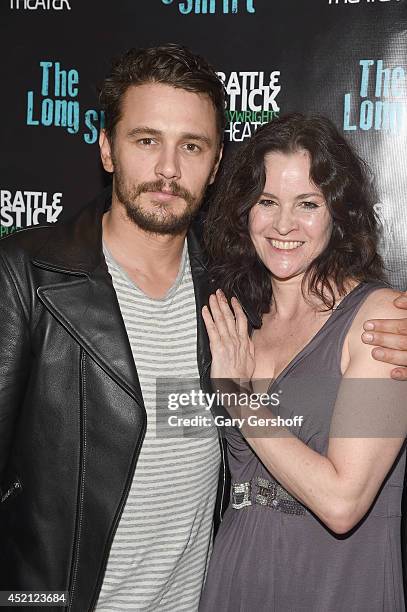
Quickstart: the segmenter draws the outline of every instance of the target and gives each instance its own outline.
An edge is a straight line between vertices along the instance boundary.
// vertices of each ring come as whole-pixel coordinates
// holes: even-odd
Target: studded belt
[[[240,483],[233,483],[231,492],[232,506],[235,509],[241,509],[245,507],[252,506],[252,499],[254,496],[254,503],[272,508],[274,510],[294,515],[303,515],[307,514],[306,508],[286,491],[281,485],[274,481],[257,477],[251,481]]]

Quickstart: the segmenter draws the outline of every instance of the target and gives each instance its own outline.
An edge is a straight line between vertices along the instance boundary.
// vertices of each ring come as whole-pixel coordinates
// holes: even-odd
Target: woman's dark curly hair
[[[264,189],[266,177],[264,158],[271,152],[291,153],[306,149],[311,158],[310,177],[313,183],[322,191],[332,218],[333,226],[330,240],[326,248],[310,265],[304,276],[302,288],[305,296],[308,292],[320,298],[327,310],[335,306],[335,288],[341,297],[346,294],[347,280],[368,281],[383,278],[383,263],[377,251],[378,225],[374,209],[375,196],[369,169],[340,134],[331,121],[324,117],[316,115],[308,117],[295,113],[275,120],[261,127],[257,131],[224,166],[213,192],[204,230],[204,240],[209,254],[211,273],[217,287],[221,287],[229,298],[234,295],[241,299],[261,321],[261,316],[269,311],[272,297],[271,274],[257,255],[249,234],[248,223],[250,210],[259,200]]]

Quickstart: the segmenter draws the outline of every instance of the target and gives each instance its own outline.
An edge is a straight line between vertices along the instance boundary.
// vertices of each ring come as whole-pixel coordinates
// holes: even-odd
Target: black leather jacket
[[[104,193],[69,223],[24,230],[0,242],[0,472],[2,496],[0,507],[0,590],[69,591],[70,603],[66,609],[76,612],[92,611],[97,601],[111,544],[127,497],[146,429],[146,414],[135,365],[114,289],[102,252],[102,217],[107,201]],[[203,389],[209,391],[210,351],[200,308],[208,301],[209,283],[198,242],[190,230],[188,244],[197,307],[198,365]],[[222,462],[216,514],[217,521],[228,497],[225,493],[225,453],[221,439]]]

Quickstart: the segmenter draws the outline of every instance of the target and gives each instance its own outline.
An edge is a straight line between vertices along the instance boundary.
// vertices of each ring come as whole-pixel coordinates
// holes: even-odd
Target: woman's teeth
[[[299,247],[303,245],[304,243],[305,242],[295,241],[283,241],[273,240],[271,239],[270,241],[273,247],[284,250],[291,250]]]

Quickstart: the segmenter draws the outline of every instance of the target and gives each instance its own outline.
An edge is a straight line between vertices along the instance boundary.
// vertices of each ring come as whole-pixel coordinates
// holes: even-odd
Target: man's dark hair
[[[115,127],[121,116],[121,103],[124,95],[129,87],[149,83],[159,83],[168,85],[194,93],[206,94],[211,100],[216,110],[217,126],[220,145],[222,142],[226,123],[224,86],[214,70],[207,61],[198,55],[192,54],[186,47],[172,43],[161,46],[143,49],[131,49],[115,60],[110,73],[104,81],[100,93],[100,102],[105,114],[105,129],[110,142],[114,137]]]
[[[375,196],[368,168],[338,131],[332,122],[324,117],[316,115],[307,117],[297,112],[273,121],[259,128],[252,137],[224,166],[213,193],[205,226],[204,236],[212,267],[212,274],[217,287],[222,288],[227,296],[241,296],[258,318],[269,311],[272,295],[271,278],[270,273],[257,255],[249,234],[248,224],[250,210],[260,199],[266,182],[265,155],[272,152],[291,153],[304,150],[310,154],[310,179],[322,191],[332,218],[332,233],[327,247],[310,265],[303,279],[303,293],[306,294],[305,288],[320,298],[327,310],[335,306],[335,289],[343,296],[346,292],[347,280],[367,281],[383,278],[383,263],[377,252],[378,226],[374,208]]]

